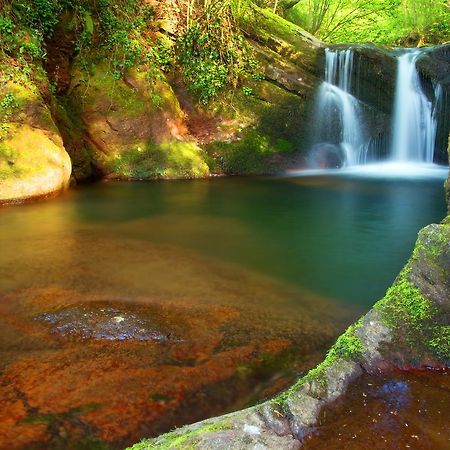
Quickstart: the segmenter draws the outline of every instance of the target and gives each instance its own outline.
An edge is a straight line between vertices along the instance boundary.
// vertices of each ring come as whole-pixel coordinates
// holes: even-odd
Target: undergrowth
[[[257,66],[237,25],[237,18],[245,4],[246,0],[227,0],[223,2],[202,1],[198,3],[188,2],[187,21],[179,19],[176,35],[162,33],[153,7],[146,2],[135,0],[6,0],[0,7],[0,70],[3,78],[10,78],[26,81],[32,76],[36,66],[47,59],[47,46],[57,31],[73,38],[73,48],[77,63],[88,72],[90,66],[101,60],[109,61],[109,70],[115,79],[121,79],[129,68],[144,66],[151,75],[159,71],[168,72],[179,66],[189,89],[202,103],[206,103],[227,85],[235,86],[257,71]]]

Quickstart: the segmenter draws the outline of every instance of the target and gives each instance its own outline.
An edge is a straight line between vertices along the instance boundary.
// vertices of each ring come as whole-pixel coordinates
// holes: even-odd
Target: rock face
[[[34,197],[46,196],[66,189],[69,183],[71,171],[71,161],[65,150],[58,130],[53,121],[49,110],[36,87],[31,84],[27,86],[17,83],[10,82],[4,86],[0,85],[0,96],[2,103],[0,110],[0,203],[17,201]]]
[[[147,73],[131,69],[122,80],[115,80],[105,64],[98,64],[88,75],[85,71],[74,69],[72,84],[68,98],[73,110],[78,113],[88,140],[93,148],[93,160],[103,175],[112,178],[138,179],[151,178],[189,178],[207,176],[209,171],[194,140],[188,135],[182,110],[174,93],[162,75],[155,83],[149,81]]]
[[[47,37],[45,71],[31,63],[29,85],[37,84],[38,89],[1,81],[0,101],[9,107],[8,101],[16,88],[28,93],[20,107],[22,118],[0,117],[3,132],[7,127],[10,133],[1,140],[1,200],[31,198],[64,189],[68,183],[71,168],[66,152],[71,156],[73,177],[78,183],[100,178],[127,179],[162,179],[206,177],[211,173],[242,174],[274,173],[298,165],[308,131],[308,122],[315,91],[323,71],[322,43],[297,26],[266,10],[251,4],[238,24],[254,59],[261,65],[254,77],[246,74],[245,89],[232,87],[224,89],[219,97],[205,106],[189,93],[180,73],[173,69],[170,74],[163,72],[155,62],[127,62],[126,68],[117,76],[110,64],[93,55],[82,54],[75,44],[79,36],[73,25],[78,20],[70,10],[62,13],[52,34]],[[153,12],[146,31],[152,36],[150,40],[140,42],[138,35],[133,45],[140,46],[163,39],[174,44],[186,21],[184,3],[173,0],[169,2],[152,1],[146,3]],[[97,11],[93,1],[93,13],[86,12],[85,25],[96,30]],[[4,56],[7,65],[15,66],[14,59],[19,57],[13,53]],[[31,144],[38,143],[38,151],[30,151]],[[94,35],[92,43],[95,52],[97,39]]]

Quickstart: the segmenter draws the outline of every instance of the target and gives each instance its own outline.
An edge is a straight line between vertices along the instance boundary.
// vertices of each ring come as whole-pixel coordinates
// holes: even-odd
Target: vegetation
[[[325,41],[332,42],[364,42],[368,41],[380,44],[418,45],[440,43],[450,40],[450,11],[448,2],[444,0],[301,0],[294,3],[288,3],[284,13],[288,19],[302,26]]]
[[[181,429],[163,435],[160,443],[158,443],[157,448],[162,450],[167,449],[187,449],[194,448],[203,435],[223,430],[232,429],[233,425],[231,421],[227,419],[223,419],[212,423],[206,423],[191,431],[185,431]],[[129,448],[129,450],[148,450],[157,446],[150,440],[143,440],[143,441]]]
[[[77,2],[70,0],[8,0],[0,10],[0,60],[13,58],[20,72],[32,73],[30,64],[46,59],[46,45],[60,25],[64,26],[64,32],[73,34],[74,49],[79,55],[78,62],[88,69],[93,60],[106,59],[110,62],[110,69],[116,79],[121,79],[127,69],[146,64],[151,74],[151,67],[155,66],[166,73],[176,65],[181,67],[187,85],[203,104],[228,84],[235,86],[256,71],[257,66],[237,25],[237,20],[248,3],[244,0],[188,2],[186,14],[187,19],[179,24],[175,36],[164,35],[158,32],[159,24],[155,17],[153,8],[143,1],[135,0],[122,0],[115,2],[108,0],[84,0]]]

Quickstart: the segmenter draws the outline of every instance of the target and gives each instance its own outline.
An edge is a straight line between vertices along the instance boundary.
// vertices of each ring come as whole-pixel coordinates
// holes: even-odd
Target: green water
[[[382,296],[411,253],[418,229],[445,216],[442,179],[399,180],[326,175],[313,177],[255,178],[220,178],[195,181],[97,184],[75,189],[54,200],[0,209],[0,404],[0,449],[14,441],[16,448],[97,448],[121,449],[141,440],[186,424],[242,408],[275,395],[323,359],[325,352],[343,331]]]
[[[445,215],[445,204],[441,179],[389,180],[329,176],[309,177],[211,179],[195,181],[100,184],[79,188],[60,198],[39,204],[2,209],[0,216],[0,241],[3,248],[15,253],[26,251],[25,247],[47,235],[57,236],[58,231],[73,232],[90,227],[121,239],[129,238],[190,249],[201,255],[228,262],[340,301],[367,307],[382,296],[411,253],[418,230],[427,224],[441,220]],[[5,278],[0,288],[22,288],[23,278],[15,282],[8,276],[10,252],[1,251],[0,266]],[[46,265],[37,254],[35,264]],[[51,269],[47,267],[47,274],[51,277]]]

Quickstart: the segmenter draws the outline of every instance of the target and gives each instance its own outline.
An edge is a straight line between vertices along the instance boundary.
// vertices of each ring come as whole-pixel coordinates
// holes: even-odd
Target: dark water
[[[354,450],[367,449],[392,450],[402,449],[443,450],[450,448],[450,412],[448,407],[450,399],[450,373],[446,371],[437,372],[423,371],[402,372],[398,371],[376,376],[366,375],[362,377],[353,384],[345,396],[321,411],[318,425],[315,433],[305,444],[304,448],[308,450],[339,450],[344,448]]]
[[[141,183],[100,184],[79,188],[48,202],[0,209],[0,448],[119,448],[183,424],[244,407],[286,388],[294,379],[318,363],[338,335],[383,294],[409,256],[419,228],[445,217],[442,177],[403,180],[331,176],[318,176]]]

